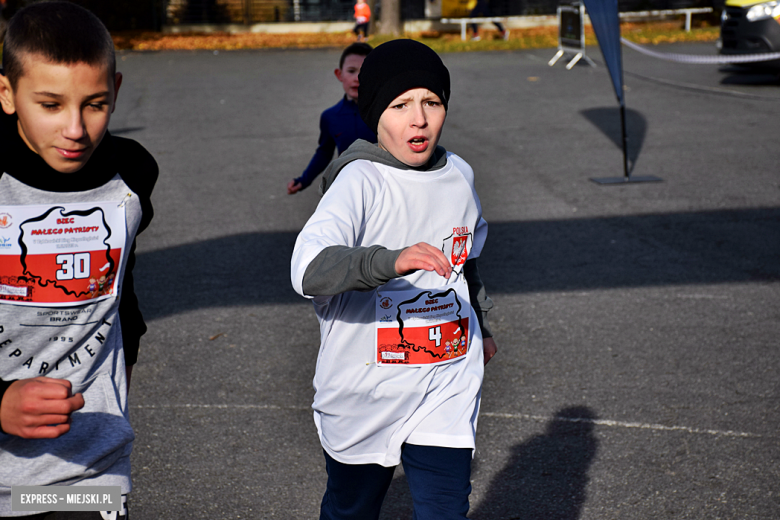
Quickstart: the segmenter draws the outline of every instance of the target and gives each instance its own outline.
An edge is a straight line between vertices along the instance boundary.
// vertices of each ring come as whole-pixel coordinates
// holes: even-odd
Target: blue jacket
[[[357,103],[349,100],[345,96],[337,104],[323,112],[320,119],[320,134],[317,149],[309,164],[301,176],[294,180],[301,183],[303,188],[308,187],[313,181],[329,164],[337,147],[339,155],[358,139],[363,139],[372,143],[377,143],[376,135],[368,127],[360,116]]]

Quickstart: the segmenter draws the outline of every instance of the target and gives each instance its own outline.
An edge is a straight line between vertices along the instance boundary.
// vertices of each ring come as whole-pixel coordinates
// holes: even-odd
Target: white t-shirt
[[[313,300],[321,331],[321,342],[314,381],[314,417],[322,445],[329,455],[342,463],[355,464],[374,463],[389,467],[399,464],[402,443],[422,445],[473,449],[483,373],[482,337],[475,312],[466,300],[463,311],[469,322],[466,353],[443,364],[404,366],[377,364],[377,301],[393,292],[414,289],[439,289],[450,283],[463,283],[463,263],[479,256],[487,236],[487,224],[482,218],[472,168],[457,156],[448,152],[446,166],[434,171],[404,170],[365,160],[352,161],[341,171],[298,237],[292,259],[292,278],[294,289],[303,296],[303,277],[309,263],[327,247],[380,245],[394,251],[422,242],[441,248],[453,264],[455,272],[449,282],[434,272],[420,271],[393,280],[373,291],[351,291],[333,296],[316,296]]]

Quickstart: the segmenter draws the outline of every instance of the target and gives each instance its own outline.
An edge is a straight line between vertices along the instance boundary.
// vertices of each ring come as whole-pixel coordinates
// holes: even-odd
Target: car
[[[739,55],[780,52],[780,1],[775,0],[764,2],[757,0],[727,0],[721,15],[720,55]],[[780,68],[780,59],[766,62],[755,62],[754,65]]]

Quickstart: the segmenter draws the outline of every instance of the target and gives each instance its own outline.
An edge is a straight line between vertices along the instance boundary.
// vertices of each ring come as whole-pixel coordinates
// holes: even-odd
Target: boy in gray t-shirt
[[[143,147],[131,140],[111,136],[107,130],[123,75],[116,72],[112,39],[100,20],[87,10],[69,2],[43,2],[23,8],[10,20],[3,47],[3,74],[0,78],[0,235],[2,242],[0,249],[0,517],[35,515],[42,511],[12,511],[11,487],[33,485],[120,486],[124,496],[131,490],[129,458],[134,434],[128,420],[127,391],[141,336],[146,330],[134,292],[132,274],[136,236],[152,219],[150,196],[158,174],[156,162]],[[103,518],[99,512],[77,518]],[[69,518],[69,512],[55,518]]]

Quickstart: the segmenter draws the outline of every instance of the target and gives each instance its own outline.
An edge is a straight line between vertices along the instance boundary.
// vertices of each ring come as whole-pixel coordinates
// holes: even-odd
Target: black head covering
[[[440,97],[446,111],[450,95],[450,78],[448,70],[435,52],[424,44],[408,39],[400,39],[387,42],[375,48],[364,60],[359,76],[358,103],[360,114],[365,123],[376,133],[380,116],[393,100],[405,91],[415,88],[426,88]]]

